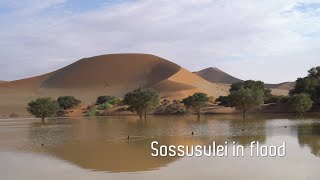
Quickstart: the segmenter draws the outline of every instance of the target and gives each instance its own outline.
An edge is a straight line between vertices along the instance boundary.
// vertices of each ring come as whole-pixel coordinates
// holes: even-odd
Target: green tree
[[[226,96],[220,96],[214,101],[218,102],[218,106],[222,106],[229,107],[230,105],[229,104],[228,97]]]
[[[231,91],[236,91],[242,88],[249,89],[253,89],[251,90],[257,91],[259,90],[263,91],[263,95],[265,96],[262,98],[266,101],[271,98],[271,90],[269,88],[265,88],[264,82],[260,81],[247,80],[247,81],[240,82],[232,84],[230,90],[228,91],[233,92]]]
[[[209,99],[208,95],[204,93],[194,93],[193,95],[183,99],[182,102],[186,107],[187,109],[192,108],[196,113],[199,119],[201,112],[201,111],[205,106]]]
[[[133,112],[135,111],[140,117],[141,120],[144,113],[145,120],[147,112],[152,110],[158,105],[160,100],[158,92],[150,88],[139,88],[137,89],[136,89],[131,92],[127,93],[124,97],[124,103],[130,106],[127,108]]]
[[[316,109],[320,107],[320,66],[312,68],[308,71],[309,75],[303,78],[299,78],[296,80],[296,84],[294,89],[290,91],[290,94],[291,96],[297,94],[304,93],[308,94],[313,102],[313,108]]]
[[[290,96],[278,95],[271,95],[271,96],[263,102],[266,104],[273,103],[277,104],[282,103],[286,103],[289,97]]]
[[[114,100],[116,97],[112,96],[99,96],[96,101],[96,104],[99,105],[103,104],[110,101]]]
[[[264,103],[263,96],[264,98],[264,94],[262,90],[255,90],[248,88],[240,88],[239,90],[233,91],[228,95],[228,99],[231,106],[231,107],[235,107],[237,109],[242,111],[243,113],[243,120],[244,118],[245,120],[247,111],[248,111],[252,109],[260,107]]]
[[[43,122],[46,117],[50,117],[54,115],[58,112],[60,108],[58,102],[50,98],[46,97],[47,98],[39,98],[28,103],[28,105],[27,110],[33,115],[38,118],[42,118],[42,120]]]
[[[309,77],[315,78],[319,80],[320,80],[320,66],[316,67],[314,67],[309,70],[308,73],[309,73],[308,76]]]
[[[305,112],[310,110],[312,107],[313,101],[311,100],[309,95],[305,93],[300,93],[302,94],[297,94],[290,96],[289,100],[289,104],[292,110],[293,110],[299,114],[300,115],[301,115]]]
[[[58,97],[57,101],[59,104],[60,108],[61,108],[65,110],[72,108],[79,105],[81,102],[81,101],[72,96],[62,96]]]

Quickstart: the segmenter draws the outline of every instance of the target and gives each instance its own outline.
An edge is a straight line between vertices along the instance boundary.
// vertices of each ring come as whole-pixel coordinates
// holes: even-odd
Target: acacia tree
[[[45,118],[50,117],[54,115],[58,112],[60,108],[58,102],[48,97],[44,98],[39,98],[28,103],[28,105],[27,110],[33,115],[38,118],[42,118],[43,123]]]
[[[135,111],[140,117],[141,120],[143,115],[143,113],[146,120],[147,112],[152,110],[158,105],[160,100],[158,92],[150,88],[139,88],[134,90],[131,92],[127,93],[124,97],[124,103],[130,106],[127,108],[133,112]]]
[[[237,109],[242,111],[243,113],[243,119],[247,118],[246,117],[246,114],[249,110],[260,107],[264,102],[263,97],[264,99],[264,94],[262,90],[256,90],[248,88],[243,88],[243,87],[238,90],[234,91],[233,91],[228,95],[228,99],[231,106],[231,107],[235,107]]]
[[[268,88],[266,88],[264,82],[260,81],[249,80],[245,81],[232,84],[230,89],[229,92],[236,91],[242,88],[249,89],[253,89],[251,90],[257,91],[261,90],[262,91],[264,96],[263,97],[264,101],[268,101],[271,97],[272,99],[271,90]]]
[[[296,94],[290,97],[289,100],[289,104],[292,110],[293,110],[299,114],[300,115],[301,115],[305,112],[308,111],[312,108],[313,101],[311,100],[309,95],[305,93],[300,93],[302,94]]]
[[[187,109],[192,108],[196,113],[199,119],[200,117],[201,111],[205,106],[208,101],[209,101],[209,97],[204,93],[194,93],[193,95],[183,99],[182,102],[186,107]]]
[[[65,110],[72,108],[79,105],[81,102],[81,101],[72,96],[61,96],[59,97],[58,97],[57,101],[59,104],[59,106]]]

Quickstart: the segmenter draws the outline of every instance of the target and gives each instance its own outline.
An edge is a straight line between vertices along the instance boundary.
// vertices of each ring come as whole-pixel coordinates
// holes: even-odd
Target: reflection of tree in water
[[[239,144],[244,146],[248,146],[250,145],[252,141],[258,141],[262,144],[266,142],[266,121],[262,119],[256,120],[258,119],[253,119],[255,120],[234,120],[230,121],[230,134],[229,141],[234,141]]]
[[[53,121],[42,123],[43,122],[38,122],[32,123],[29,134],[30,141],[34,144],[38,146],[39,145],[47,146],[49,145],[62,144],[67,142],[72,138],[74,131],[72,124],[69,124],[64,121],[66,120],[56,120],[58,121]]]
[[[297,129],[298,139],[300,145],[302,146],[306,146],[310,148],[312,154],[313,154],[316,156],[320,157],[320,125],[310,124],[306,124],[302,125],[299,125]]]

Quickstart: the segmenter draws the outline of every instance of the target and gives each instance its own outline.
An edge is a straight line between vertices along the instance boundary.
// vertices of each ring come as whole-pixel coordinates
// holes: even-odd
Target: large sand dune
[[[144,54],[114,54],[110,55],[105,55],[82,59],[70,65],[50,73],[30,78],[15,81],[0,83],[0,95],[1,99],[0,106],[0,114],[8,114],[13,113],[22,114],[26,114],[25,107],[30,100],[40,96],[49,96],[55,98],[64,95],[72,95],[77,97],[82,100],[85,104],[90,104],[100,95],[113,95],[121,97],[130,90],[140,87],[152,87],[159,91],[162,97],[171,98],[181,98],[196,92],[205,92],[212,96],[217,97],[228,93],[229,86],[225,85],[212,83],[171,62],[156,56]]]

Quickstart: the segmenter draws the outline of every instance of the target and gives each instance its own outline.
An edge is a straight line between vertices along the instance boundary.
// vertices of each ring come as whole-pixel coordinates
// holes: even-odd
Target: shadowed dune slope
[[[211,68],[207,68],[194,73],[210,82],[215,83],[232,84],[238,82],[239,82],[243,81],[230,75],[224,72],[217,68],[209,67]]]
[[[113,54],[111,55],[104,55],[82,59],[76,62],[58,70],[50,73],[30,78],[13,81],[0,84],[0,89],[23,90],[39,91],[40,90],[56,90],[61,91],[65,90],[80,89],[102,90],[107,91],[118,90],[127,91],[133,88],[142,87],[150,87],[160,82],[165,80],[179,71],[181,67],[171,62],[156,56],[144,54]],[[186,86],[186,90],[191,87]]]
[[[42,88],[75,88],[98,87],[102,88],[107,87],[127,87],[150,86],[170,77],[180,69],[180,66],[156,56],[143,54],[114,54],[112,55],[105,55],[82,59],[55,72],[42,83]]]

